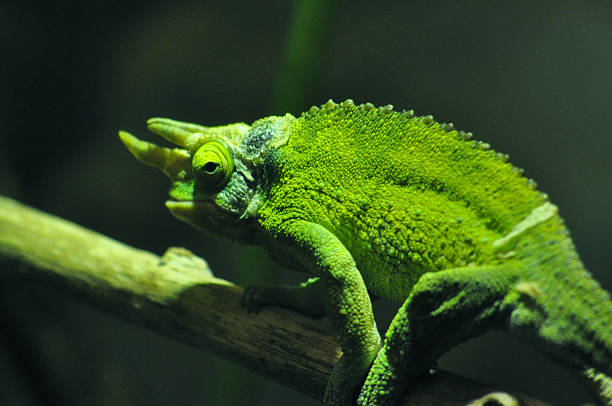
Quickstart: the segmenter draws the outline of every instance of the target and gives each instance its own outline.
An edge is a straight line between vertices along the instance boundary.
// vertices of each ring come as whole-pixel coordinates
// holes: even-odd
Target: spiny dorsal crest
[[[337,109],[358,109],[362,112],[372,114],[400,116],[408,120],[419,120],[426,126],[437,126],[444,132],[454,136],[459,140],[472,143],[472,147],[484,151],[491,151],[495,156],[495,158],[503,162],[508,162],[509,158],[507,154],[492,151],[490,144],[477,140],[472,140],[473,133],[455,129],[454,123],[440,123],[435,120],[433,115],[417,116],[412,108],[409,110],[395,111],[393,105],[389,104],[381,107],[377,107],[373,104],[368,102],[357,105],[352,99],[347,99],[339,103],[334,102],[331,98],[328,101],[319,107],[313,106],[301,115],[301,117],[307,118],[322,114],[326,114]],[[522,177],[525,170],[512,165],[512,170],[517,176]],[[537,189],[537,183],[532,179],[526,179],[526,183],[529,188],[533,189]],[[547,195],[542,193],[543,197],[547,200]]]

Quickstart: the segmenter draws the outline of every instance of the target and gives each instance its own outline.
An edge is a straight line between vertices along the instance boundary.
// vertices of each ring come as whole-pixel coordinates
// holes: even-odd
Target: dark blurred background
[[[443,1],[422,3],[354,1],[323,5],[310,17],[309,5],[278,1],[178,2],[108,0],[84,2],[32,2],[4,1],[0,4],[1,84],[0,193],[133,245],[160,254],[169,246],[183,245],[207,259],[216,275],[245,285],[268,279],[299,281],[303,276],[279,270],[260,249],[240,247],[199,233],[171,217],[163,205],[169,183],[162,174],[135,161],[117,140],[118,128],[147,137],[144,124],[148,117],[161,116],[211,125],[253,120],[270,114],[295,113],[330,99],[391,104],[451,122],[505,153],[559,205],[586,266],[609,291],[612,287],[612,181],[612,1],[466,2]],[[22,282],[17,275],[0,278],[0,405],[161,405],[318,404],[216,357],[164,338],[105,313],[49,287]],[[565,370],[546,361],[528,347],[501,333],[492,333],[458,347],[440,361],[440,367],[489,383],[509,385],[561,405],[575,405],[588,399]],[[378,303],[383,326],[397,304]]]

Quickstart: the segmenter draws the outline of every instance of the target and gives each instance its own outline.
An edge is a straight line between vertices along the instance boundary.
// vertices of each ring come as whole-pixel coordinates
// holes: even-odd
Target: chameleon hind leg
[[[484,266],[456,268],[423,275],[414,287],[410,295],[399,310],[388,329],[383,347],[379,352],[371,368],[361,391],[358,401],[359,405],[390,405],[395,404],[403,391],[413,378],[422,373],[441,355],[459,343],[493,328],[504,328],[512,309],[504,304],[504,299],[516,280],[519,269],[508,265],[488,267]]]

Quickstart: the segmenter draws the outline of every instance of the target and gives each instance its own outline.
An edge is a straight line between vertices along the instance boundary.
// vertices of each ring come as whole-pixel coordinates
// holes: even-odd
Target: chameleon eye
[[[229,180],[234,169],[234,164],[232,154],[225,144],[216,140],[212,140],[202,145],[193,156],[192,165],[194,172],[197,185],[206,189],[216,189],[225,185]]]

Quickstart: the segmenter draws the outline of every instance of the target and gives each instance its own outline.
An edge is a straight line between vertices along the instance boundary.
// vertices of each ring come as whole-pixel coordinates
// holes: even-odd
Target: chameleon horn
[[[189,149],[200,140],[201,134],[207,130],[205,127],[195,124],[182,122],[164,118],[152,118],[147,121],[147,124],[149,130],[161,136],[170,142]]]
[[[121,140],[130,152],[142,163],[156,167],[166,174],[172,181],[182,180],[191,175],[191,156],[187,150],[176,148],[172,149],[158,146],[154,144],[141,140],[124,131],[119,131],[119,136]]]

